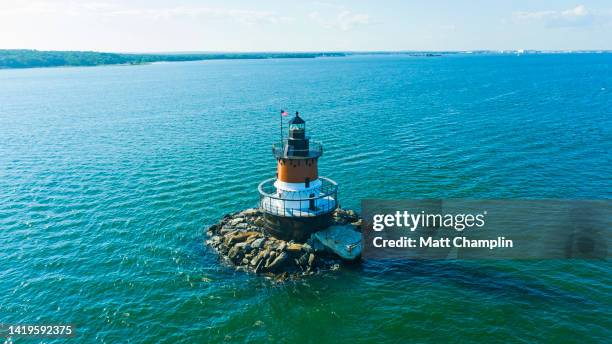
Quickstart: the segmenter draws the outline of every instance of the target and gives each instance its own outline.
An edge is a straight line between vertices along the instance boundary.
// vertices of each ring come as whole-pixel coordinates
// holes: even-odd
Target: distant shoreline
[[[256,59],[285,58],[302,58],[335,57],[347,56],[346,54],[333,52],[305,53],[215,53],[157,54],[107,53],[84,51],[49,51],[27,50],[0,50],[0,69],[15,69],[61,67],[79,67],[113,65],[141,65],[156,62],[177,62],[211,60]]]
[[[405,55],[419,57],[440,57],[446,55],[464,54],[474,55],[493,54],[497,55],[550,54],[571,54],[588,53],[595,54],[599,53],[604,54],[612,53],[610,50],[557,51],[523,50],[502,50],[498,51],[490,50],[460,51],[362,51],[340,52],[278,52],[198,53],[107,53],[88,51],[47,51],[16,49],[4,50],[0,49],[0,70],[7,69],[43,68],[58,67],[80,67],[134,65],[141,65],[158,62],[179,62],[213,60],[272,59],[337,57],[343,57],[355,55]]]

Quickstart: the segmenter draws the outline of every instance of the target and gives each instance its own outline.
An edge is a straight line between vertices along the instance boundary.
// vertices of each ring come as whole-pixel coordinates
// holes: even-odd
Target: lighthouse
[[[289,122],[287,138],[281,137],[281,141],[273,145],[272,152],[277,162],[276,171],[276,177],[268,179],[259,184],[260,208],[264,215],[266,230],[272,235],[281,239],[302,242],[306,241],[312,233],[327,228],[331,223],[333,211],[338,207],[337,192],[338,184],[330,179],[318,175],[318,160],[323,154],[323,148],[320,142],[310,140],[306,133],[306,123],[297,112]]]

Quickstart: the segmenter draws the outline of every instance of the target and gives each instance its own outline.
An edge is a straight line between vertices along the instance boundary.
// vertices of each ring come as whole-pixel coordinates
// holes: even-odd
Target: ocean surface
[[[0,70],[0,323],[75,324],[77,335],[70,342],[112,343],[131,342],[213,343],[228,342],[352,343],[357,342],[550,342],[604,343],[612,338],[612,264],[608,261],[365,261],[360,265],[298,281],[277,285],[263,277],[238,272],[220,263],[214,252],[204,246],[205,228],[227,213],[257,205],[257,184],[276,173],[270,145],[279,138],[279,108],[302,113],[311,137],[323,141],[325,153],[320,160],[320,174],[338,181],[341,206],[358,210],[362,198],[447,198],[496,199],[515,198],[612,199],[612,54],[565,54],[561,55],[464,55],[433,57],[387,56],[356,56],[337,58],[212,61],[105,67]]]

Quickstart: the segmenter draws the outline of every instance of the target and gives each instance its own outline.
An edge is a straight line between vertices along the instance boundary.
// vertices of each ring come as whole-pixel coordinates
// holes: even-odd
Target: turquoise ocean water
[[[607,342],[612,336],[612,266],[609,261],[387,262],[366,261],[360,266],[281,285],[220,265],[215,253],[203,246],[204,229],[226,213],[257,205],[257,184],[276,173],[270,145],[279,138],[278,109],[300,110],[312,137],[324,141],[325,153],[320,162],[320,173],[339,181],[341,206],[358,209],[362,198],[549,198],[610,199],[612,195],[612,54],[559,55],[410,57],[406,56],[357,56],[342,58],[216,61],[87,68],[0,70],[0,323],[74,323],[78,330],[73,342],[243,342],[361,342],[383,340],[394,342]]]

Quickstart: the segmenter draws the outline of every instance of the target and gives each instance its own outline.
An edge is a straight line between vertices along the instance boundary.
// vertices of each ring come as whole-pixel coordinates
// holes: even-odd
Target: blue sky
[[[553,50],[612,49],[612,1],[502,1],[391,1],[339,0],[305,1],[276,0],[244,1],[80,0],[59,0],[51,1],[29,0],[0,0],[0,49],[25,48],[48,50],[86,50],[142,52],[177,51],[316,51],[411,50],[542,49]]]

